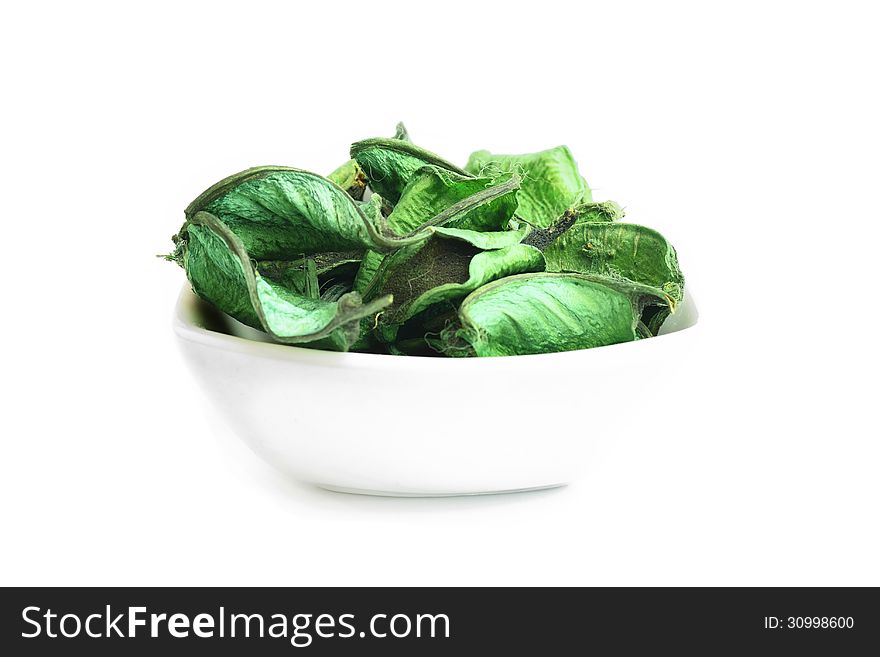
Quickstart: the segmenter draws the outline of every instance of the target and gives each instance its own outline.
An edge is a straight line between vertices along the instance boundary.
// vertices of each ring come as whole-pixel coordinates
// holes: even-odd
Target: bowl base
[[[374,496],[391,497],[429,498],[487,495],[495,495],[531,492],[552,489],[567,486],[565,482],[556,483],[531,487],[497,490],[474,491],[432,492],[402,491],[389,491],[343,487],[330,484],[317,483],[313,485],[326,490],[339,493]]]

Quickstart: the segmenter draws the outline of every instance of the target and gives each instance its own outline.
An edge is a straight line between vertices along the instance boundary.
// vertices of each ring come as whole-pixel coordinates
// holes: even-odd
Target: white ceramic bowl
[[[528,356],[458,359],[327,352],[271,343],[263,335],[210,308],[186,287],[180,296],[173,325],[187,361],[218,411],[261,458],[301,480],[340,491],[403,496],[465,495],[547,488],[567,484],[584,464],[591,443],[644,425],[657,402],[663,372],[676,365],[693,342],[697,313],[690,295],[663,328],[661,337],[587,350]]]

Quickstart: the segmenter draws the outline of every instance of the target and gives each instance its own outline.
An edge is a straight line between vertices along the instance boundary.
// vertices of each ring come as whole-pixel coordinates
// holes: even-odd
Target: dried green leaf
[[[579,274],[537,273],[506,277],[479,288],[463,301],[459,310],[460,327],[444,335],[443,351],[449,355],[497,356],[545,353],[590,348],[638,339],[639,314],[630,295]]]
[[[331,302],[298,293],[286,285],[296,280],[288,270],[279,275],[279,264],[268,268],[265,275],[255,269],[242,240],[221,221],[207,212],[198,212],[188,220],[178,237],[178,241],[182,246],[182,262],[194,291],[200,296],[243,323],[267,332],[277,341],[345,351],[359,337],[359,319],[374,314],[392,302],[391,297],[383,297],[363,305],[359,295],[355,293],[344,295],[337,301]],[[314,276],[314,264],[306,276]]]
[[[397,204],[387,219],[388,226],[395,234],[404,235],[409,234],[428,224],[435,224],[434,218],[448,208],[473,198],[479,193],[510,183],[513,179],[512,174],[505,174],[496,179],[465,176],[434,166],[424,166],[413,174]],[[501,231],[507,227],[514,215],[517,205],[517,186],[512,186],[487,202],[471,205],[443,224],[448,227],[475,230]],[[354,288],[362,293],[374,277],[384,256],[375,252],[365,254]]]
[[[519,177],[511,176],[489,186],[481,185],[477,191],[447,206],[436,215],[425,221],[413,230],[398,239],[411,241],[415,243],[418,236],[427,236],[435,227],[455,227],[470,221],[485,209],[490,213],[505,213],[515,202],[515,195],[519,185]],[[376,290],[381,278],[383,259],[379,254],[367,253],[364,257],[361,269],[355,282],[355,290],[362,293],[368,299]],[[411,218],[410,214],[400,215],[396,219],[392,219],[393,213],[388,219],[403,226],[410,226],[401,217]],[[426,212],[433,211],[427,208]]]
[[[430,228],[430,232],[445,238],[459,240],[470,244],[481,250],[501,249],[519,244],[530,234],[530,227],[523,225],[517,229],[491,232],[480,232],[473,230],[446,226]]]
[[[657,231],[640,225],[624,223],[597,223],[585,222],[575,224],[552,244],[544,250],[548,271],[583,273],[636,283],[651,289],[653,293],[653,301],[646,305],[662,307],[650,310],[645,322],[654,334],[670,312],[674,312],[683,297],[684,278],[679,267],[676,251],[668,241]]]
[[[422,245],[408,247],[388,257],[388,263],[383,273],[381,292],[394,296],[395,302],[382,313],[378,326],[382,339],[389,342],[396,339],[398,327],[411,320],[424,321],[425,317],[414,319],[418,315],[431,311],[455,309],[453,304],[477,288],[499,278],[525,272],[544,271],[544,260],[540,251],[530,246],[517,243],[525,231],[508,231],[504,233],[483,233],[458,229],[438,228],[431,239]]]
[[[288,167],[259,167],[244,171],[221,181],[204,192],[185,211],[188,220],[201,210],[211,213],[239,238],[252,258],[260,260],[282,260],[325,252],[371,249],[377,251],[392,251],[404,245],[418,242],[428,235],[397,236],[381,224],[381,198],[375,197],[365,204],[354,200],[335,184],[316,174]]]
[[[367,179],[356,160],[350,159],[327,176],[329,180],[344,190],[354,199],[359,201],[362,200],[366,189]],[[398,122],[395,131],[394,139],[405,141],[411,141],[408,131],[402,122]]]
[[[351,157],[357,161],[367,178],[370,188],[389,200],[392,204],[396,204],[400,198],[406,185],[417,171],[424,166],[432,165],[467,178],[471,177],[469,173],[436,155],[409,142],[398,139],[374,138],[354,143],[351,147]]]
[[[543,271],[545,266],[543,256],[539,250],[524,244],[516,244],[508,247],[477,253],[471,260],[468,268],[469,278],[462,283],[452,282],[435,287],[423,293],[409,304],[402,318],[404,322],[435,305],[462,299],[478,288],[490,282],[504,277],[522,273]]]
[[[388,218],[388,224],[396,234],[406,234],[416,229],[445,209],[481,191],[511,180],[512,174],[503,174],[495,178],[477,178],[465,176],[434,166],[426,166],[415,172]],[[498,231],[506,229],[517,208],[517,187],[489,202],[474,207],[469,211],[459,215],[451,227],[473,230]]]
[[[362,294],[375,287],[374,281],[380,270],[385,255],[374,251],[367,251],[360,263],[354,282],[353,289]]]
[[[473,175],[494,176],[508,172],[518,173],[522,179],[521,189],[518,194],[519,206],[518,214],[525,220],[540,228],[546,228],[552,224],[568,210],[592,199],[590,189],[579,173],[576,163],[567,147],[560,146],[555,148],[531,154],[517,155],[498,155],[484,150],[475,152],[471,155],[465,169]]]

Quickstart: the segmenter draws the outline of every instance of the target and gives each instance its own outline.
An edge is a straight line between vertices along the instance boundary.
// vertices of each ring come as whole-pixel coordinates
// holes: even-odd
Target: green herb
[[[500,356],[545,353],[588,348],[635,340],[639,318],[631,297],[623,292],[576,274],[539,273],[507,277],[481,287],[464,299],[459,310],[461,328],[446,335],[445,351],[450,355]]]
[[[446,161],[438,156],[411,143],[400,139],[373,138],[361,141],[351,145],[351,157],[357,161],[369,181],[370,188],[386,198],[393,203],[397,203],[404,189],[416,172],[424,166],[432,165],[469,178],[469,173]]]
[[[433,237],[423,245],[407,248],[387,257],[388,261],[380,274],[382,292],[392,294],[394,303],[383,312],[377,327],[379,336],[383,341],[393,343],[401,326],[417,317],[419,326],[430,317],[425,314],[455,310],[455,303],[483,285],[497,279],[515,274],[544,270],[544,257],[537,248],[519,243],[525,231],[509,231],[502,233],[482,233],[462,229],[436,228]]]
[[[682,299],[684,280],[678,265],[677,255],[674,249],[663,236],[649,228],[629,223],[601,223],[585,222],[575,224],[544,250],[548,271],[592,274],[624,282],[632,282],[651,288],[653,299],[646,322],[653,334]]]
[[[507,227],[517,208],[516,186],[504,188],[498,185],[510,185],[514,180],[513,175],[504,175],[496,179],[467,177],[427,164],[415,172],[404,189],[399,201],[387,218],[388,227],[396,233],[407,234],[417,230],[431,217],[435,217],[451,206],[474,198],[492,188],[508,190],[485,203],[475,204],[444,224],[449,226],[481,230],[500,230]],[[381,263],[383,256],[376,252],[368,252],[364,257],[362,266],[356,280],[355,289],[364,291]]]
[[[329,180],[347,192],[354,200],[362,200],[364,193],[366,189],[367,179],[359,165],[355,159],[350,159],[327,176]],[[403,123],[399,122],[396,127],[394,139],[402,141],[411,141],[407,130]]]
[[[659,233],[643,226],[620,222],[624,211],[613,201],[596,202],[566,146],[526,155],[495,155],[478,150],[463,169],[412,143],[404,125],[398,124],[394,137],[363,140],[352,145],[350,159],[326,177],[291,167],[259,167],[240,172],[213,185],[188,206],[173,252],[165,257],[182,265],[196,294],[237,320],[267,333],[276,341],[321,349],[408,355],[483,356],[533,354],[588,348],[651,337],[683,300],[684,285],[675,250]]]
[[[473,152],[465,168],[472,175],[491,176],[514,171],[522,178],[521,190],[519,194],[519,213],[523,219],[538,227],[547,228],[567,210],[592,199],[589,187],[578,171],[578,167],[567,147],[562,146],[537,153],[521,155],[497,155],[484,151]]]
[[[332,302],[317,298],[317,278],[314,262],[300,269],[293,266],[285,268],[275,262],[262,273],[250,259],[243,243],[236,234],[214,216],[206,212],[199,212],[185,224],[178,236],[179,256],[195,292],[241,322],[265,331],[278,341],[289,343],[313,343],[321,340],[321,347],[344,351],[359,338],[359,319],[372,315],[391,303],[391,296],[384,296],[362,305],[359,294],[352,292]]]

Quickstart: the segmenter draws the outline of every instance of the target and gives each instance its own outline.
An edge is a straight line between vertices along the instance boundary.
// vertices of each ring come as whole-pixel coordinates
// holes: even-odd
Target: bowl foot
[[[389,497],[412,497],[416,498],[437,497],[452,497],[486,495],[494,495],[531,492],[551,489],[566,486],[565,482],[530,487],[496,490],[474,491],[432,492],[404,491],[388,491],[368,489],[352,488],[321,483],[314,483],[318,487],[333,492],[350,494]]]

